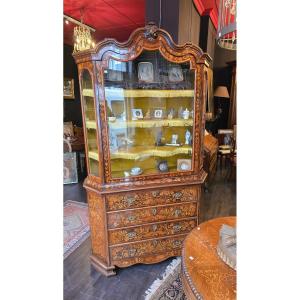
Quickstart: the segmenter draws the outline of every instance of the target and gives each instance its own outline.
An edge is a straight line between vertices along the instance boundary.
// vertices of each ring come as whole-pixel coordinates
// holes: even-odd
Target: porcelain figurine
[[[183,119],[189,119],[189,117],[190,113],[188,109],[187,108],[183,111],[182,115]]]
[[[186,145],[190,145],[191,141],[191,132],[188,130],[186,130],[185,137],[185,143]]]
[[[146,119],[150,119],[151,117],[150,108],[146,113],[145,117],[143,118]]]
[[[160,131],[157,133],[155,146],[162,146],[165,144],[161,141],[163,140],[162,134],[162,131]]]
[[[171,144],[173,144],[177,145],[178,134],[172,134],[172,137]]]
[[[175,111],[173,108],[171,109],[170,110],[167,117],[169,119],[173,119],[175,112]]]

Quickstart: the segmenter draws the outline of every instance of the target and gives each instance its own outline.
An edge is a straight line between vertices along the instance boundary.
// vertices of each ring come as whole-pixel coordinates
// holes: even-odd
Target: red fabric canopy
[[[96,29],[96,32],[92,33],[93,38],[97,42],[105,38],[109,37],[117,39],[119,41],[126,41],[130,35],[132,31],[139,27],[143,27],[145,24],[145,0],[64,0],[64,14],[78,20],[81,18],[80,9],[83,9],[83,23],[84,23]],[[73,30],[74,26],[72,23],[66,24],[64,22],[64,43],[73,45]]]
[[[201,16],[205,15],[209,15],[212,22],[215,28],[217,29],[218,23],[218,12],[219,0],[193,0],[196,7],[198,11]]]

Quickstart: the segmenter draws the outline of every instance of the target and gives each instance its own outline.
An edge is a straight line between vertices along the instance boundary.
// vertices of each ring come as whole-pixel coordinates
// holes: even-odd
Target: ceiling
[[[81,20],[81,15],[80,11],[82,8],[83,14],[83,22],[97,30],[92,32],[92,36],[96,43],[105,38],[114,38],[119,41],[126,41],[134,29],[145,26],[145,4],[146,0],[64,0],[64,14],[69,16],[77,20]],[[215,27],[217,27],[218,10],[217,8],[219,0],[193,0],[196,7],[200,15],[209,15]],[[64,23],[64,43],[66,44],[73,45],[73,29],[75,25],[72,23],[66,24]]]
[[[97,30],[91,34],[93,39],[97,42],[105,38],[114,38],[120,41],[126,41],[130,35],[132,31],[139,27],[145,27],[145,0],[64,0],[64,14],[65,14],[77,20],[81,19],[80,9],[83,9],[83,22]],[[73,29],[75,25],[72,23],[66,24],[64,23],[64,43],[66,44],[73,45]]]

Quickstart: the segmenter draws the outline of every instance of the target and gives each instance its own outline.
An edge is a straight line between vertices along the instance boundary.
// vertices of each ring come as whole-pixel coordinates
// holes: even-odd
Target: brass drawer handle
[[[182,192],[175,192],[173,195],[173,199],[178,200],[180,200],[182,198],[183,194]]]
[[[152,214],[154,217],[157,213],[157,209],[156,208],[152,208]]]
[[[157,225],[152,225],[152,230],[155,232],[157,229]]]
[[[181,215],[182,211],[181,209],[176,209],[174,212],[175,217],[177,217]]]
[[[131,222],[135,220],[136,217],[132,215],[128,217],[127,220]]]
[[[180,240],[176,240],[174,241],[173,242],[173,246],[176,247],[180,247],[182,243]]]
[[[152,196],[155,197],[159,196],[160,192],[158,191],[152,191]]]
[[[124,197],[124,200],[127,205],[130,206],[133,204],[134,204],[135,200],[135,197],[132,195],[128,195]]]
[[[174,225],[173,228],[174,232],[177,232],[181,230],[182,226],[178,224],[176,225]]]
[[[133,231],[132,232],[128,232],[127,235],[128,238],[131,239],[135,238],[137,235],[137,233]]]

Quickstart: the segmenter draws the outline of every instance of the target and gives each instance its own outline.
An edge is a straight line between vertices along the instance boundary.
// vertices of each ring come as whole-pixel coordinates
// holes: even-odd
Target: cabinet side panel
[[[108,263],[107,258],[107,248],[106,229],[105,206],[105,200],[99,195],[95,193],[87,191],[88,199],[89,212],[89,216],[91,236],[92,250],[92,254],[102,258],[106,262]]]

